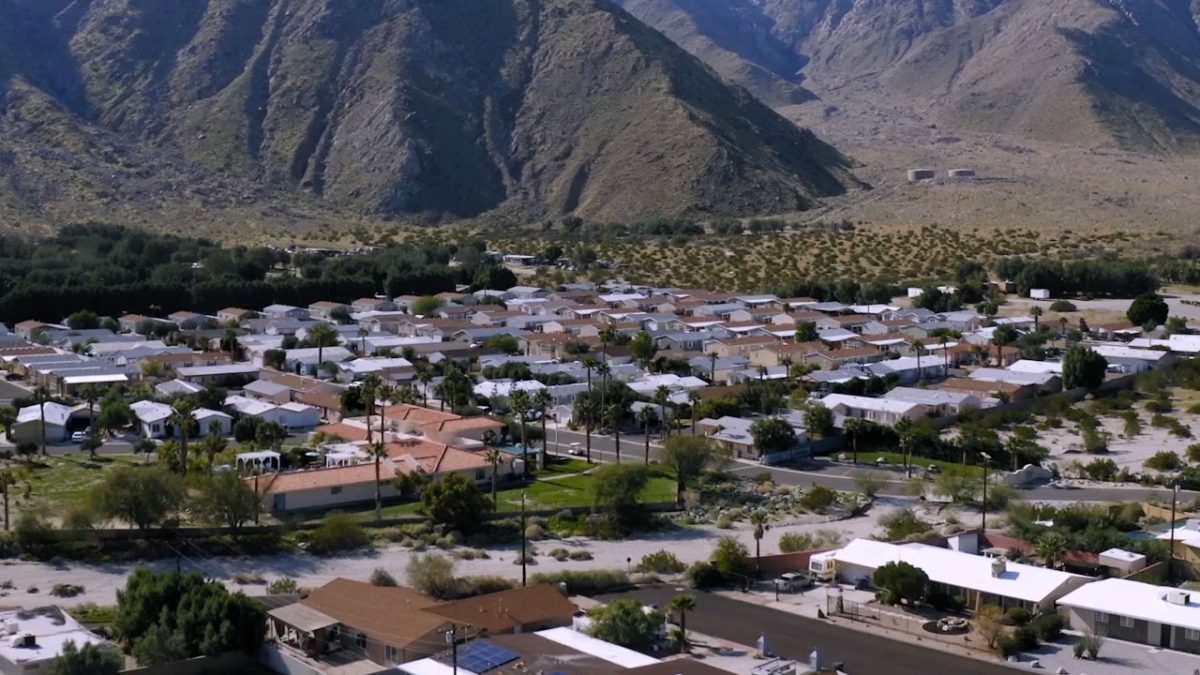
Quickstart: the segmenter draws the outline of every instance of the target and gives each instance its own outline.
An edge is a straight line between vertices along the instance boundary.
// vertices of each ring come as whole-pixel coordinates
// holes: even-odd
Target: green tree
[[[1168,319],[1169,308],[1165,300],[1156,293],[1149,292],[1137,296],[1131,304],[1127,312],[1127,317],[1134,326],[1142,326],[1152,322],[1155,326],[1163,324]]]
[[[529,459],[528,454],[529,449],[528,440],[527,419],[533,408],[533,400],[526,389],[514,389],[509,396],[509,406],[511,410],[518,418],[520,428],[522,451],[522,457],[524,464],[524,474],[527,479],[530,473]]]
[[[802,321],[796,325],[795,340],[800,343],[817,341],[819,336],[816,324],[812,321]]]
[[[424,512],[436,523],[445,525],[466,534],[471,533],[482,524],[484,516],[490,512],[492,505],[484,494],[480,492],[475,482],[460,474],[453,473],[426,486],[422,491],[421,496]]]
[[[620,465],[616,464],[607,464],[593,471],[594,481],[593,505],[604,512],[608,522],[615,532],[624,532],[642,522],[644,513],[641,496],[650,478],[649,470],[644,466],[633,464]]]
[[[232,471],[205,476],[200,485],[199,493],[194,502],[194,507],[200,517],[207,522],[230,528],[236,532],[244,525],[257,519],[261,510],[260,498],[249,484]]]
[[[644,435],[644,463],[649,465],[650,445],[650,426],[658,421],[658,415],[653,407],[648,405],[641,408],[637,415],[638,421],[642,423]]]
[[[751,569],[749,553],[745,545],[735,538],[727,536],[719,540],[711,556],[711,562],[722,575],[729,576],[734,575],[747,576]]]
[[[410,311],[413,314],[427,317],[433,315],[443,306],[444,302],[442,299],[435,296],[422,296],[413,302]]]
[[[588,614],[592,622],[589,632],[591,636],[630,649],[647,653],[652,651],[664,619],[660,612],[645,612],[641,601],[634,599],[618,599],[590,610]]]
[[[505,334],[499,334],[489,338],[485,343],[486,348],[498,350],[509,355],[514,355],[520,353],[520,345],[518,340],[513,335]]]
[[[1015,343],[1019,339],[1019,334],[1013,326],[1007,324],[996,327],[993,333],[992,342],[996,348],[997,356],[997,367],[1001,367],[1004,365],[1003,358],[1003,349]]]
[[[382,459],[387,458],[388,452],[387,445],[383,442],[376,442],[367,447],[373,461],[375,478],[374,485],[375,517],[376,522],[382,521],[382,493],[381,470]]]
[[[52,662],[51,675],[116,675],[123,670],[123,661],[120,656],[115,650],[107,649],[92,643],[86,643],[82,648],[78,648],[73,640],[67,640],[59,657]]]
[[[883,595],[881,599],[884,603],[893,605],[905,602],[912,604],[922,600],[925,596],[929,583],[928,575],[921,569],[909,563],[902,561],[888,562],[875,570],[872,580],[874,585],[883,590]]]
[[[760,454],[774,453],[790,449],[796,442],[795,433],[790,423],[780,418],[757,419],[749,429],[755,445]]]
[[[684,489],[702,475],[704,471],[715,467],[725,456],[711,440],[705,437],[676,435],[667,440],[660,461],[675,472],[677,486],[677,501],[682,501]]]
[[[99,318],[95,312],[88,309],[84,309],[68,315],[67,324],[70,329],[75,331],[96,329],[100,327],[100,322]]]
[[[96,510],[108,518],[118,519],[143,530],[155,527],[170,519],[184,501],[183,485],[179,478],[164,470],[156,467],[146,468],[127,466],[119,466],[108,473],[92,493]]]
[[[1037,540],[1035,546],[1037,554],[1045,566],[1054,569],[1063,561],[1067,548],[1067,539],[1063,534],[1053,531],[1048,531],[1040,536]]]
[[[324,322],[316,324],[308,329],[305,341],[308,344],[318,349],[318,366],[324,363],[323,354],[324,348],[334,346],[338,344],[340,336],[336,329],[331,324]]]
[[[763,510],[757,510],[752,512],[749,519],[753,529],[752,533],[755,541],[755,567],[757,572],[761,577],[761,541],[769,527],[769,513]]]
[[[1176,453],[1171,451],[1164,450],[1157,452],[1145,461],[1143,464],[1146,468],[1162,472],[1176,471],[1183,467],[1183,462],[1180,456]]]
[[[658,347],[656,341],[650,334],[645,331],[639,331],[632,339],[629,343],[628,347],[635,361],[644,368],[648,368],[658,351]]]
[[[827,438],[835,432],[834,417],[832,410],[819,403],[811,403],[805,407],[805,427],[808,433],[819,438]]]
[[[869,426],[871,423],[864,419],[853,417],[848,417],[843,424],[843,434],[851,441],[853,463],[858,464],[858,452],[859,440],[868,433]]]
[[[1103,383],[1108,364],[1106,359],[1091,349],[1079,345],[1075,345],[1067,350],[1063,359],[1063,384],[1066,389],[1082,388],[1095,389]]]
[[[491,498],[493,509],[498,510],[498,481],[499,475],[498,468],[504,454],[501,450],[490,446],[485,453],[485,459],[491,467]]]
[[[0,406],[0,426],[4,428],[5,437],[8,441],[12,441],[12,427],[16,422],[18,415],[17,409],[11,405]]]
[[[193,414],[195,407],[193,402],[185,398],[181,398],[174,403],[171,413],[167,421],[175,430],[179,437],[179,445],[180,457],[179,462],[180,472],[186,476],[188,466],[188,443],[189,437],[194,431],[197,424]]]

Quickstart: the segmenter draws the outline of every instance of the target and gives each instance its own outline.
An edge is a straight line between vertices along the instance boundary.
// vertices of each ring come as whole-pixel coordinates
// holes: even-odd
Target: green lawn
[[[500,490],[497,495],[500,513],[518,513],[521,507],[521,494],[526,494],[526,510],[564,509],[584,509],[593,506],[595,478],[590,474],[566,471],[571,468],[587,470],[588,466],[585,461],[571,460],[569,465],[559,464],[555,466],[556,471],[538,472],[546,478],[537,478],[526,486]],[[660,467],[656,467],[642,495],[642,500],[647,503],[669,502],[674,500],[676,487],[674,477]],[[419,515],[420,502],[387,505],[383,510],[383,518],[391,518]],[[374,518],[374,508],[367,508],[355,514],[365,520]],[[490,487],[485,485],[481,488],[490,496]]]
[[[859,465],[874,466],[878,458],[882,458],[890,465],[902,466],[905,458],[901,453],[885,452],[860,452],[858,457]],[[943,472],[950,470],[961,471],[963,467],[961,463],[918,457],[909,457],[910,465],[915,469],[924,470],[931,465],[935,465]],[[970,464],[966,469],[969,475],[982,475],[982,467]]]
[[[90,459],[86,455],[69,457],[35,457],[33,463],[15,462],[11,464],[28,483],[32,490],[33,505],[55,509],[84,504],[94,487],[101,482],[106,471],[117,466],[143,463],[144,459],[131,456],[107,456]],[[23,491],[24,487],[18,487],[16,491]]]
[[[569,475],[582,473],[595,468],[600,465],[594,464],[588,464],[585,460],[573,458],[566,458],[552,457],[548,463],[546,468],[537,471],[538,475],[543,477],[553,475]]]

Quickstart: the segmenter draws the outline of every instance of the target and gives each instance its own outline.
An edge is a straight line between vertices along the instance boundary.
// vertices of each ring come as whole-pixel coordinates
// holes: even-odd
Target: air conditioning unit
[[[1190,594],[1184,591],[1176,590],[1170,590],[1165,594],[1164,598],[1168,603],[1176,605],[1185,606],[1189,604]]]

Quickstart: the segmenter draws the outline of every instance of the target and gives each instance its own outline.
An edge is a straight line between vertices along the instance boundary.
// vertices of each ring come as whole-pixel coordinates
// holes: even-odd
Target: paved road
[[[744,645],[754,645],[760,634],[765,635],[771,651],[783,657],[805,662],[814,647],[820,648],[827,663],[845,663],[846,671],[851,674],[910,675],[1013,675],[1014,669],[1001,665],[954,655],[848,629],[821,621],[711,594],[697,593],[697,610],[688,615],[688,628],[700,633]],[[599,598],[605,600],[621,597],[635,597],[645,603],[665,607],[678,592],[673,587],[659,586]]]
[[[787,467],[769,467],[756,464],[738,462],[731,468],[731,472],[749,477],[765,472],[770,473],[776,484],[792,486],[822,485],[840,491],[856,491],[855,474],[863,470],[894,476],[885,480],[879,494],[894,496],[904,496],[907,481],[899,470],[881,470],[865,465],[856,467],[826,460],[815,460],[810,467],[800,469]],[[1142,501],[1155,497],[1165,500],[1170,498],[1170,490],[1163,488],[1088,487],[1075,489],[1061,489],[1047,486],[1023,490],[1022,497],[1027,500],[1046,501]],[[576,431],[548,429],[551,452],[566,454],[572,443],[585,444],[585,435]],[[610,462],[616,459],[614,438],[593,433],[591,441],[593,460]],[[644,455],[644,436],[637,434],[621,435],[621,458],[641,459]],[[651,433],[650,459],[658,459],[661,451],[658,435]],[[1180,492],[1181,499],[1193,499],[1200,496],[1200,492]]]

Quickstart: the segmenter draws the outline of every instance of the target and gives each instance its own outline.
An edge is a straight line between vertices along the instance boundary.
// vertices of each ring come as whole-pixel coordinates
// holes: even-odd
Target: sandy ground
[[[597,541],[584,538],[548,539],[537,542],[537,564],[529,566],[528,573],[592,569],[625,569],[630,559],[635,566],[643,555],[667,549],[687,564],[707,558],[721,536],[736,536],[754,554],[754,540],[749,524],[739,522],[734,529],[722,530],[712,526],[687,527],[621,541]],[[406,567],[414,552],[401,546],[384,546],[368,553],[322,558],[299,552],[253,558],[188,555],[178,562],[185,571],[196,570],[252,595],[264,593],[262,586],[239,586],[231,581],[237,573],[259,574],[269,582],[282,577],[295,578],[301,587],[317,587],[337,577],[366,580],[376,568],[384,568],[403,583]],[[126,563],[93,564],[70,562],[58,567],[35,562],[6,562],[0,565],[0,582],[11,581],[14,590],[0,591],[0,605],[33,606],[52,603],[70,606],[86,603],[113,604],[129,573],[140,566],[163,571],[175,568],[175,559],[136,564]],[[762,555],[778,553],[778,541],[784,533],[834,529],[847,541],[879,533],[878,518],[899,508],[916,506],[916,502],[894,499],[880,499],[868,515],[832,523],[778,524],[770,528],[762,542]],[[489,548],[490,558],[456,562],[456,573],[463,575],[498,575],[514,579],[520,578],[520,567],[514,563],[516,546]],[[594,560],[558,562],[547,555],[552,549],[589,550]],[[73,598],[54,598],[48,593],[55,583],[69,583],[84,586],[85,592]],[[922,517],[938,525],[946,518],[936,512],[935,505],[921,505]],[[978,521],[977,514],[954,514],[966,526]]]

